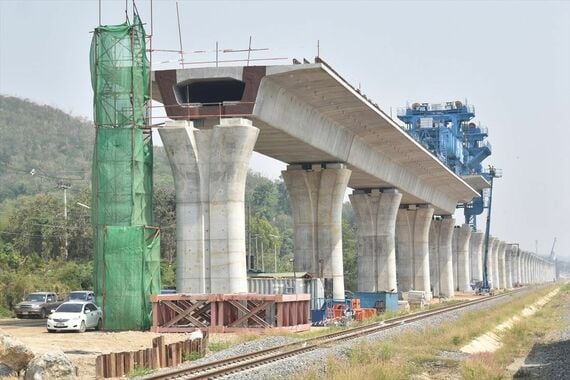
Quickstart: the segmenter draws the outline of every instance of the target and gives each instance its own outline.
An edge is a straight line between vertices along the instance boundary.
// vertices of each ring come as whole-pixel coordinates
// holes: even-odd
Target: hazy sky
[[[519,242],[522,249],[534,250],[536,240],[540,254],[547,254],[556,235],[558,256],[570,256],[570,1],[436,2],[423,1],[377,2],[310,1],[250,2],[179,1],[184,51],[213,50],[218,40],[222,49],[246,48],[251,34],[254,47],[270,48],[270,52],[254,53],[252,58],[273,57],[302,58],[312,60],[316,53],[316,43],[320,40],[321,56],[337,71],[387,111],[405,106],[407,101],[436,102],[466,99],[476,107],[477,120],[488,127],[494,155],[485,161],[503,169],[504,177],[496,182],[493,212],[492,234],[509,242]],[[28,98],[91,119],[92,105],[88,59],[91,31],[98,23],[98,1],[20,1],[0,0],[0,93]],[[179,49],[175,1],[154,0],[154,47],[160,49]],[[124,0],[102,2],[102,22],[107,25],[124,21]],[[272,177],[278,177],[282,164],[256,156],[251,168]],[[149,31],[149,1],[137,1],[137,5]],[[212,60],[213,52],[187,56],[192,61]],[[155,62],[178,59],[176,55],[155,56]],[[224,54],[221,59],[244,58],[240,55]],[[166,63],[159,66],[165,68],[174,64]]]

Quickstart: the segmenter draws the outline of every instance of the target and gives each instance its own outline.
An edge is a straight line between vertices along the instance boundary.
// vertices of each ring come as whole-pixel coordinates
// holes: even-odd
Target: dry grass
[[[459,320],[416,332],[407,332],[385,341],[371,344],[367,343],[351,350],[347,360],[339,360],[329,359],[325,377],[332,380],[357,379],[406,379],[415,374],[423,374],[431,376],[448,374],[468,379],[497,379],[504,378],[504,369],[511,360],[532,343],[541,330],[556,328],[556,323],[549,317],[553,314],[548,309],[553,303],[547,304],[545,308],[504,334],[504,348],[492,354],[475,355],[468,360],[446,359],[441,356],[442,351],[455,351],[472,340],[550,292],[555,287],[548,287],[483,312],[472,312],[464,314]],[[322,374],[313,368],[300,379],[313,379],[322,378]]]

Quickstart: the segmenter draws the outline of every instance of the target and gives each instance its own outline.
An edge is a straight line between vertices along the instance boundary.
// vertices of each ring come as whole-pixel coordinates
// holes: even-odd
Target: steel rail
[[[249,353],[234,356],[217,361],[147,376],[145,379],[161,380],[166,379],[208,379],[242,371],[314,350],[325,344],[331,343],[342,340],[348,340],[371,334],[438,315],[508,296],[527,288],[522,288],[510,292],[440,308],[397,317],[378,322],[367,324],[328,334],[295,342],[269,348]]]

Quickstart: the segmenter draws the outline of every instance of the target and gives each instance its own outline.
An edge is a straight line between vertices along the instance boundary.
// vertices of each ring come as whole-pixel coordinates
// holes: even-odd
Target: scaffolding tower
[[[94,93],[94,116],[96,136],[92,170],[92,222],[94,233],[94,287],[97,304],[103,309],[103,321],[105,330],[147,330],[151,323],[151,310],[150,295],[160,293],[160,230],[153,226],[152,199],[152,174],[153,158],[152,134],[145,133],[147,104],[150,100],[149,93],[149,66],[146,54],[146,35],[140,19],[135,9],[132,23],[128,22],[118,25],[101,25],[95,29],[92,41],[90,57],[92,86]]]

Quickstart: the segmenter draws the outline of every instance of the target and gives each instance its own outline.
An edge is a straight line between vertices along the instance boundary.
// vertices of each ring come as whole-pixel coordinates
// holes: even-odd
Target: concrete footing
[[[450,298],[454,296],[454,288],[452,256],[452,235],[455,223],[455,219],[449,215],[441,218],[432,220],[429,235],[430,274],[431,287],[434,296],[446,298]]]
[[[472,290],[470,286],[470,280],[469,247],[469,243],[471,235],[471,229],[468,224],[464,224],[461,226],[456,226],[453,231],[453,238],[452,247],[454,262],[454,268],[456,275],[456,290],[462,292],[468,292]]]
[[[399,209],[396,222],[397,272],[399,290],[405,292],[413,290],[425,291],[427,299],[431,299],[430,280],[429,257],[428,241],[429,239],[429,230],[434,210],[432,206],[417,206],[411,205],[407,207]]]
[[[159,130],[173,173],[176,191],[177,229],[177,290],[181,293],[229,293],[248,292],[246,271],[244,199],[245,182],[250,159],[259,131],[245,118],[221,119],[221,124],[208,129],[195,129],[191,121],[168,122],[166,127]]]
[[[396,218],[402,194],[393,189],[382,190],[376,189],[369,190],[355,190],[349,197],[356,217],[358,242],[357,247],[357,267],[358,271],[357,282],[358,291],[374,292],[379,291],[397,291],[396,270],[395,239],[395,232]]]
[[[325,295],[337,299],[344,299],[344,285],[341,218],[342,214],[342,205],[346,188],[350,177],[351,171],[342,164],[307,164],[303,165],[290,165],[282,173],[290,197],[294,224],[294,271],[304,271],[316,274],[325,280]]]

